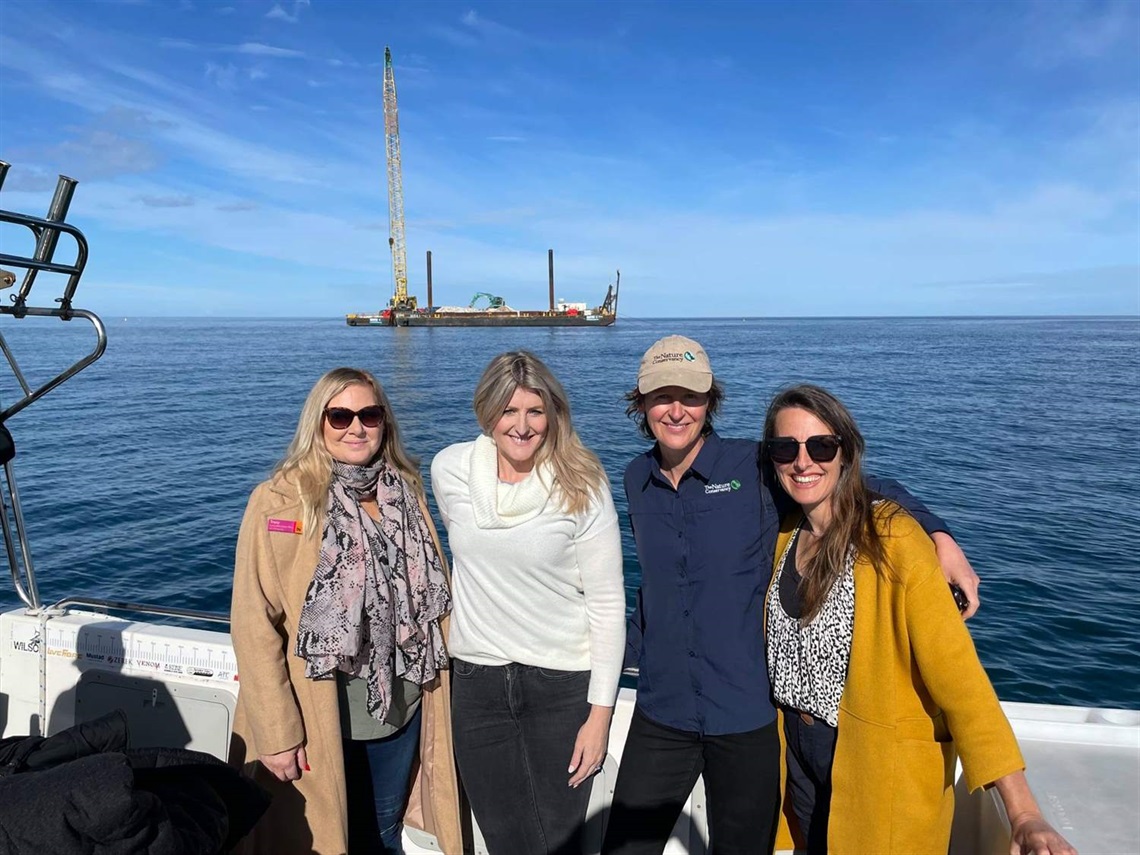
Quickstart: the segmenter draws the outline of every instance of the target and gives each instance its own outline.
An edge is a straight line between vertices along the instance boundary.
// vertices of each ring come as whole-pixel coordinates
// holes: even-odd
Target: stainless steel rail
[[[142,604],[102,599],[73,597],[58,601],[49,607],[49,611],[63,610],[74,606],[91,608],[101,611],[122,611],[190,619],[229,624],[231,619],[228,614],[147,604]]]
[[[91,311],[79,309],[70,309],[68,315],[88,320],[94,327],[96,332],[96,342],[92,351],[69,367],[34,390],[28,385],[6,340],[0,333],[0,350],[8,361],[9,365],[25,393],[24,397],[12,405],[0,411],[0,425],[13,415],[33,403],[100,358],[106,350],[107,340],[105,327],[101,319]],[[61,317],[64,310],[29,307],[25,307],[19,317],[30,316]],[[15,314],[14,307],[0,306],[0,314]]]
[[[43,218],[0,209],[0,222],[29,228],[36,239],[34,252],[27,256],[0,253],[0,264],[25,269],[24,279],[18,292],[10,297],[11,305],[0,304],[0,313],[19,319],[29,317],[55,317],[66,322],[78,317],[89,321],[95,329],[96,341],[92,351],[35,389],[29,384],[5,338],[0,333],[0,348],[24,396],[0,412],[0,428],[4,442],[4,484],[0,484],[0,531],[3,535],[13,584],[20,599],[32,610],[42,609],[34,568],[12,463],[15,448],[6,426],[7,420],[45,395],[100,358],[106,349],[106,330],[100,318],[92,312],[73,308],[72,301],[87,262],[88,244],[82,232],[65,221],[77,183],[74,179],[60,175],[47,215]],[[27,303],[39,272],[67,275],[68,279],[62,295],[54,300],[56,307],[31,306]],[[67,234],[74,239],[76,247],[74,263],[63,263],[53,260],[60,234]],[[0,190],[8,173],[9,164],[0,160]],[[5,271],[0,285],[7,285],[14,279]],[[212,618],[193,615],[205,621]]]
[[[4,463],[4,472],[16,527],[16,535],[13,539],[7,508],[2,491],[0,491],[0,520],[13,584],[20,599],[30,608],[38,610],[41,606],[30,549],[11,461]],[[17,544],[22,565],[17,559],[16,548]],[[26,584],[20,577],[21,565]]]

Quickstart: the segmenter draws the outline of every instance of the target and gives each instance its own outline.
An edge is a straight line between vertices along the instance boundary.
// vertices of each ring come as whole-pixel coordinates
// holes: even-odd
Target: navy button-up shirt
[[[787,499],[776,486],[763,482],[756,441],[724,439],[711,432],[676,490],[662,472],[655,448],[634,459],[626,469],[624,483],[643,581],[628,628],[627,664],[639,666],[637,705],[643,714],[660,724],[704,735],[740,733],[763,727],[775,719],[765,658],[763,603],[772,572],[780,515],[777,499],[787,508]],[[945,530],[945,525],[894,481],[870,481],[869,487],[903,504],[928,531]]]

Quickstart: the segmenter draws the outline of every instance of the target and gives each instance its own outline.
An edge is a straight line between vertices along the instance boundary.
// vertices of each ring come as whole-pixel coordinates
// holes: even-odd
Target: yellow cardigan
[[[931,540],[913,518],[888,501],[879,504],[877,516],[890,567],[877,569],[861,557],[855,563],[855,624],[847,678],[840,705],[828,834],[829,854],[947,855],[953,814],[956,758],[960,755],[970,791],[1024,768],[1024,760],[944,578]],[[778,561],[801,518],[797,513],[782,520],[776,553]],[[788,845],[785,828],[778,849]],[[770,584],[768,596],[779,596]]]

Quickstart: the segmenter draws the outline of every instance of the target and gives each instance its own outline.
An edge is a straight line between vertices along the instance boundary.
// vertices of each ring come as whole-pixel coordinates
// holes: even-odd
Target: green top
[[[406,724],[416,712],[421,700],[421,689],[419,685],[401,679],[396,681],[388,714],[382,723],[369,714],[367,706],[367,683],[364,679],[337,672],[337,686],[342,735],[353,740],[372,740],[392,735]]]

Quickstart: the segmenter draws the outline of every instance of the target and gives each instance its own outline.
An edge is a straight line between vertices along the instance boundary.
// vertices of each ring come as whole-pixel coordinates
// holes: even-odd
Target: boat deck
[[[239,685],[227,633],[165,626],[81,610],[34,615],[18,608],[0,615],[0,724],[3,736],[54,732],[117,707],[127,708],[135,747],[170,745],[206,751],[225,758]],[[1030,783],[1048,820],[1085,855],[1118,855],[1140,852],[1140,712],[1020,703],[1003,703],[1028,762]],[[991,790],[968,795],[960,779],[950,855],[1005,855],[1008,851],[1009,828],[998,798]],[[593,784],[584,853],[599,853],[607,813],[636,697],[634,690],[621,689],[611,731],[609,756]],[[666,855],[704,855],[708,837],[704,784],[699,780],[665,850]],[[440,852],[434,838],[412,829],[405,829],[405,849],[411,855]],[[475,823],[476,853],[486,853]]]

